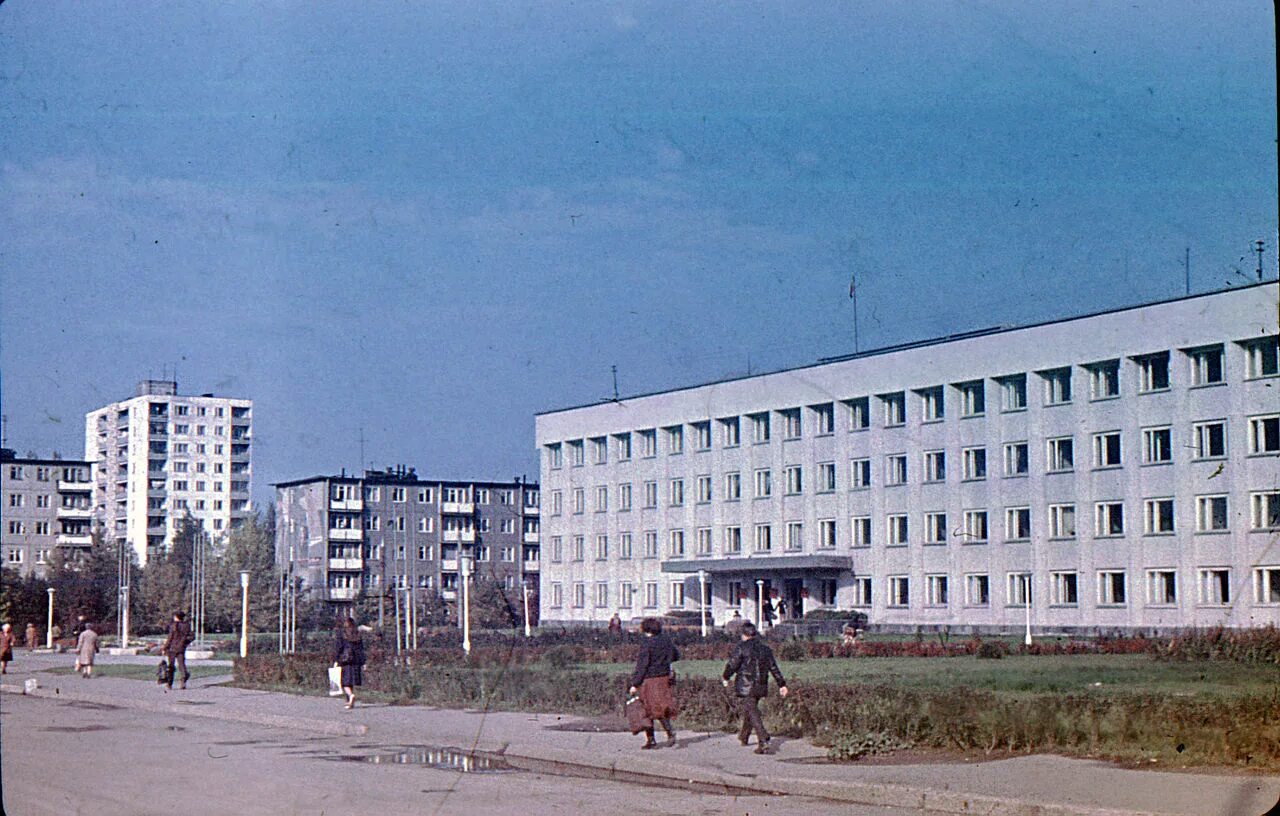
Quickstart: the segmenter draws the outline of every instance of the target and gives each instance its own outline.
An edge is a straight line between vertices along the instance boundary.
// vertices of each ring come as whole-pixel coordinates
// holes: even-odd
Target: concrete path
[[[802,740],[775,740],[776,753],[761,757],[738,745],[733,734],[682,732],[677,747],[640,753],[640,738],[614,731],[595,731],[587,720],[569,715],[463,711],[363,703],[347,712],[337,699],[241,689],[225,685],[226,676],[194,681],[188,690],[166,693],[153,682],[105,677],[90,679],[46,673],[52,656],[24,655],[11,667],[2,689],[7,693],[22,693],[24,679],[35,678],[40,684],[34,695],[67,698],[345,736],[364,735],[382,745],[425,745],[502,753],[509,763],[535,771],[649,783],[677,781],[694,789],[767,791],[871,805],[909,808],[921,812],[1031,816],[1078,816],[1085,814],[1185,814],[1189,816],[1261,816],[1280,801],[1280,778],[1254,775],[1132,770],[1094,761],[1039,755],[992,761],[903,764],[825,764],[823,751]],[[66,655],[59,655],[55,665],[66,664]],[[112,657],[100,663],[126,661]]]

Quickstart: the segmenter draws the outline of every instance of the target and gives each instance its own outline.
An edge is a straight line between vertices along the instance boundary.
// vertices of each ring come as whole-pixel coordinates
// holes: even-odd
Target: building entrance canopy
[[[810,573],[821,572],[832,573],[852,570],[852,558],[847,556],[829,555],[802,555],[798,556],[766,556],[670,560],[662,562],[661,569],[664,573],[686,574],[704,571],[710,574],[725,575],[739,574],[744,575],[753,575],[765,572],[803,572]]]

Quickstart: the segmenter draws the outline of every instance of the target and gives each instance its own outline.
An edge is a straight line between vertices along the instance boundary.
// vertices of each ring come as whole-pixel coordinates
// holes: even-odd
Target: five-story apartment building
[[[14,451],[4,447],[0,452],[0,492],[3,544],[4,566],[17,570],[24,575],[34,573],[43,577],[54,553],[60,551],[65,558],[73,559],[91,546],[92,522],[90,464],[84,461],[16,455]]]

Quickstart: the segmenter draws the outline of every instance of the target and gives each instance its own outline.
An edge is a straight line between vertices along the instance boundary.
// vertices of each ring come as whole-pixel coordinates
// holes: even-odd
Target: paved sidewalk
[[[1039,755],[997,761],[886,765],[821,763],[824,752],[801,740],[779,740],[775,755],[759,756],[739,746],[732,734],[681,732],[678,747],[640,753],[638,738],[626,733],[584,731],[582,717],[541,714],[461,711],[362,703],[349,712],[335,699],[240,689],[221,684],[226,676],[193,681],[189,690],[166,693],[153,682],[103,677],[88,680],[43,672],[45,661],[35,656],[12,666],[2,690],[21,694],[24,680],[34,676],[41,684],[36,694],[347,736],[364,735],[367,742],[382,746],[425,745],[502,753],[514,765],[540,771],[641,781],[671,780],[713,788],[779,792],[875,805],[904,807],[923,812],[1032,816],[1078,816],[1085,814],[1185,814],[1189,816],[1261,816],[1280,800],[1280,777],[1128,770],[1100,762]]]

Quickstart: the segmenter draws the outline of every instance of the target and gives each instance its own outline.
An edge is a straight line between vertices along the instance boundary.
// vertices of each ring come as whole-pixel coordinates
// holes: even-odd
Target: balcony
[[[540,506],[530,506],[526,505],[524,508],[524,515],[529,516],[540,516]]]
[[[523,568],[525,572],[538,572],[540,569],[540,561],[536,559],[525,559]]]
[[[441,502],[441,512],[444,514],[459,515],[474,515],[474,502]]]
[[[92,517],[92,509],[88,507],[58,507],[56,517],[61,520],[90,520]]]
[[[91,492],[92,488],[92,483],[88,481],[68,481],[60,479],[57,483],[57,490],[64,493],[73,492]]]
[[[355,587],[330,587],[328,590],[328,599],[332,601],[354,601],[358,596],[359,592],[359,588]]]
[[[442,599],[447,600],[455,600],[458,595],[457,590],[450,589],[446,589],[441,591],[441,595]]]
[[[459,568],[459,564],[457,559],[445,559],[441,561],[441,570],[448,572],[457,572]]]
[[[446,529],[441,532],[441,537],[442,541],[450,543],[474,543],[476,539],[475,529],[460,530],[454,529]]]
[[[328,532],[329,539],[335,541],[363,541],[363,530],[358,528],[331,528]]]
[[[64,546],[87,547],[92,545],[92,537],[90,533],[78,534],[73,534],[59,533],[56,538],[57,545]]]
[[[525,531],[523,534],[523,543],[534,544],[540,543],[540,532],[536,531]]]
[[[336,570],[359,571],[363,570],[363,558],[330,558],[328,561],[328,569],[332,571]]]
[[[329,509],[333,511],[354,512],[363,512],[363,500],[359,498],[341,500],[330,498]]]

